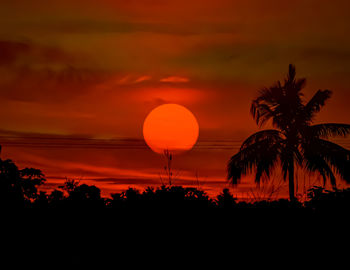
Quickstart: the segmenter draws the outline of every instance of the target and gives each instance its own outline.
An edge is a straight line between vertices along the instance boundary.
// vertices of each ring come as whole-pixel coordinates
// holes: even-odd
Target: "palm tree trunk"
[[[294,201],[296,200],[295,195],[294,177],[294,163],[293,158],[289,163],[288,173],[289,175],[289,193],[290,201]]]

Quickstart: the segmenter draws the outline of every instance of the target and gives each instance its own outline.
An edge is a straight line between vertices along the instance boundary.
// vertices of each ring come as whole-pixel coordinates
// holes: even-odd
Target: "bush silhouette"
[[[323,214],[329,213],[345,215],[347,214],[350,208],[350,188],[345,189],[341,190],[337,189],[333,191],[326,190],[324,187],[314,187],[309,190],[308,195],[308,200],[305,204],[305,206],[313,210],[317,213],[325,213]]]

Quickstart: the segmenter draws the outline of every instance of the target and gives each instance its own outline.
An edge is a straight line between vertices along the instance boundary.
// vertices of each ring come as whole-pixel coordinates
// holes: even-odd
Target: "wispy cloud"
[[[146,76],[142,76],[138,78],[134,81],[134,83],[138,83],[151,80],[153,78],[150,76],[144,75]]]
[[[186,83],[190,81],[189,78],[177,76],[170,76],[168,77],[167,77],[160,79],[160,82],[169,83]]]
[[[153,78],[152,77],[148,75],[137,76],[133,75],[127,75],[117,80],[117,84],[122,85],[131,85],[140,83],[144,82],[149,81]]]

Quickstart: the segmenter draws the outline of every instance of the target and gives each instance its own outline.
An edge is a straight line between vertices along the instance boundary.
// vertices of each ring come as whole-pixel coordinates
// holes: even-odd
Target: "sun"
[[[164,104],[153,109],[146,118],[143,125],[143,133],[144,139],[148,146],[156,153],[163,154],[166,149],[173,154],[177,154],[192,149],[197,141],[199,134],[199,126],[194,114],[182,105],[174,104]]]

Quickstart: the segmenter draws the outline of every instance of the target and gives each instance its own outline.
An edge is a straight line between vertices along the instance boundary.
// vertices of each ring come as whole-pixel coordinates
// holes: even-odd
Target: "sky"
[[[284,78],[290,63],[295,64],[299,77],[306,77],[308,82],[305,92],[305,100],[319,89],[330,89],[335,93],[316,121],[349,123],[350,109],[348,105],[350,94],[350,33],[349,0],[299,0],[291,1],[269,0],[179,0],[175,1],[157,0],[128,1],[116,0],[13,0],[0,3],[0,142],[3,147],[1,157],[13,159],[20,167],[40,167],[47,177],[46,188],[53,188],[70,177],[100,187],[104,194],[121,191],[128,187],[144,188],[148,186],[160,186],[164,181],[164,157],[152,152],[143,141],[142,126],[147,114],[157,106],[168,103],[180,104],[189,109],[196,117],[200,128],[198,142],[192,150],[174,158],[173,167],[176,184],[200,187],[213,195],[230,186],[226,180],[226,163],[246,137],[258,129],[249,112],[251,101],[260,89]],[[259,192],[248,176],[233,192],[241,196],[258,196]]]

